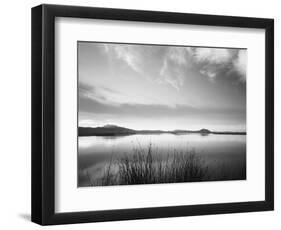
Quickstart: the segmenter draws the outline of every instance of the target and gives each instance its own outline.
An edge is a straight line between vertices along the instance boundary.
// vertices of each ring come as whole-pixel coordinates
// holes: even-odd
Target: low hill
[[[79,127],[78,132],[79,136],[108,136],[121,135],[125,135],[136,134],[136,131],[131,129],[128,129],[126,128],[113,125],[107,125],[105,126],[93,128],[89,127]]]
[[[171,131],[155,130],[135,130],[122,127],[114,125],[104,125],[106,126],[91,128],[93,127],[79,127],[78,130],[78,135],[81,136],[119,136],[123,135],[144,134],[161,134],[168,133],[177,135],[184,134],[188,134],[197,133],[203,135],[215,134],[236,135],[246,135],[246,133],[244,132],[214,132],[204,128],[199,130],[183,130],[179,129]]]

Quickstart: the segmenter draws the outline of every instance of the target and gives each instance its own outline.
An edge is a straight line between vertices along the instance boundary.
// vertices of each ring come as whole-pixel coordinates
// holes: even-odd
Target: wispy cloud
[[[154,46],[153,49],[149,46],[130,45],[122,44],[104,44],[104,49],[106,53],[122,61],[137,74],[149,80],[162,84],[166,84],[177,90],[181,88],[184,83],[184,79],[187,77],[186,72],[191,68],[195,68],[197,65],[198,72],[205,76],[210,80],[214,82],[222,71],[227,78],[226,72],[236,72],[237,76],[237,81],[246,82],[247,54],[246,50],[220,48],[190,47]]]
[[[172,108],[166,105],[162,105],[150,104],[152,105],[144,104],[135,104],[127,103],[116,105],[104,104],[97,100],[90,98],[79,98],[79,111],[83,112],[99,114],[106,114],[120,116],[124,115],[128,116],[149,117],[173,117],[194,115],[199,116],[206,116],[206,117],[220,114],[227,116],[235,115],[244,116],[245,114],[245,108],[232,108],[216,107],[218,108],[210,107],[196,107],[184,105],[176,105]]]
[[[122,104],[134,104],[136,103],[146,105],[165,105],[170,107],[174,107],[174,104],[170,102],[161,100],[161,98],[157,98],[146,95],[143,91],[141,94],[139,93],[134,92],[134,93],[121,92],[112,88],[100,85],[93,86],[80,81],[79,84],[79,90],[78,88],[79,95],[79,99],[87,99],[97,101],[103,104],[115,106],[118,106]]]
[[[124,94],[118,91],[111,89],[107,87],[101,86],[97,87],[89,85],[80,81],[79,84],[79,91],[78,89],[79,94],[79,98],[83,98],[93,100],[99,101],[99,102],[107,104],[116,104],[118,103],[111,99],[113,98],[117,98],[121,96],[125,96]]]
[[[124,61],[130,67],[135,71],[138,73],[142,73],[143,72],[141,67],[142,65],[142,57],[140,56],[138,51],[134,47],[130,46],[123,46],[125,45],[119,46],[113,46],[107,45],[107,46],[106,50],[110,51],[111,48],[110,47],[114,48],[111,51],[115,52],[115,53],[117,57],[118,58]]]
[[[114,44],[104,44],[104,47],[105,51],[114,57],[122,61],[127,64],[127,66],[137,73],[142,75],[145,74],[145,70],[146,62],[148,62],[150,57],[148,49],[145,49],[145,47],[133,45],[119,44],[118,45]]]
[[[138,46],[122,44],[121,45],[109,44],[104,44],[105,52],[110,53],[110,55],[114,56],[118,59],[123,61],[129,67],[140,76],[157,83],[170,85],[172,88],[179,89],[183,82],[183,69],[187,67],[186,53],[185,49],[178,47],[154,46],[152,50],[150,46]]]
[[[171,48],[167,48],[163,62],[162,66],[160,69],[160,74],[161,78],[159,80],[160,83],[165,83],[170,85],[174,88],[178,90],[179,90],[184,83],[185,72],[185,68],[186,70],[190,64],[187,59],[187,53],[185,49],[184,48],[176,47],[169,47]]]

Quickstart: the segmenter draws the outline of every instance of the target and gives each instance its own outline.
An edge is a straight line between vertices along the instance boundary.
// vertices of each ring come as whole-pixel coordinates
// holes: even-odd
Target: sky
[[[109,43],[86,42],[78,42],[78,105],[79,115],[78,122],[80,127],[95,127],[110,124],[135,129],[152,129],[170,130],[179,129],[196,130],[206,128],[215,131],[246,131],[246,87],[247,49],[241,49],[179,46]]]

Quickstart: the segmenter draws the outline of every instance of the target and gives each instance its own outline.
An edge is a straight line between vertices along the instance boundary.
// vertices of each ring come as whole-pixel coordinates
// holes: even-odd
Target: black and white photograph
[[[175,11],[164,11],[176,8],[160,6],[153,8],[150,0],[146,8],[127,7],[125,3],[118,8],[113,7],[78,6],[43,4],[31,8],[31,69],[31,87],[30,119],[31,125],[31,159],[24,156],[31,168],[31,178],[23,184],[31,183],[31,221],[41,225],[77,224],[110,221],[121,221],[160,218],[172,218],[171,226],[175,226],[176,217],[188,216],[199,229],[205,229],[199,216],[209,214],[216,224],[216,214],[241,213],[240,225],[251,227],[259,215],[267,215],[267,219],[259,218],[258,226],[270,226],[277,221],[261,211],[274,211],[274,176],[275,122],[274,97],[275,93],[274,76],[274,19],[268,15],[253,10],[248,14],[234,7],[232,12],[223,11],[223,4],[204,3],[207,15],[191,7],[185,9],[183,5]],[[8,101],[9,109],[4,113],[18,117],[7,123],[12,134],[7,136],[12,141],[8,148],[14,151],[15,141],[14,131],[23,129],[11,128],[11,124],[18,126],[27,122],[17,122],[21,117],[17,112],[23,104],[17,101],[26,93],[22,93],[13,104]],[[19,84],[4,84],[7,91],[5,99],[18,90],[11,90]],[[26,205],[25,201],[6,204],[7,209],[17,210],[10,205]],[[229,218],[219,222],[223,229],[231,222]],[[7,181],[21,188],[9,175]],[[222,10],[220,15],[213,15],[219,5]],[[10,48],[7,57],[14,56]],[[270,9],[269,3],[261,8]],[[259,214],[243,214],[249,212],[259,212]],[[14,152],[6,155],[15,157]],[[21,166],[15,167],[23,172]],[[162,225],[167,227],[168,220]],[[12,66],[16,66],[13,58]]]
[[[237,180],[246,180],[246,93],[247,49],[240,48],[210,47],[196,47],[149,44],[133,44],[78,41],[77,45],[78,59],[78,187],[147,184]]]

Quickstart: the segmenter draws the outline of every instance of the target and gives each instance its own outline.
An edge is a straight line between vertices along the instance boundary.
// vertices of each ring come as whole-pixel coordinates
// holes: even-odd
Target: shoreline
[[[170,132],[166,131],[168,132],[162,131],[164,132],[157,132],[159,133],[153,132],[141,132],[122,134],[117,133],[105,134],[78,134],[78,137],[89,136],[122,136],[139,135],[157,135],[166,134],[181,135],[198,134],[198,135],[207,136],[212,134],[215,135],[247,135],[247,133],[245,132],[212,132],[208,133],[192,132],[179,132],[181,133]]]

